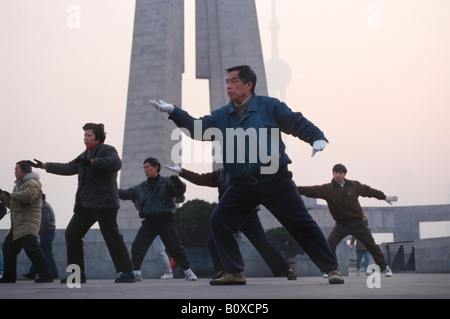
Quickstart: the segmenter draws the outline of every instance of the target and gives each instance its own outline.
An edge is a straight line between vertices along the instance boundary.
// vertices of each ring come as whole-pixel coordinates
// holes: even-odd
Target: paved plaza
[[[247,278],[246,286],[210,286],[208,278],[201,278],[195,282],[189,282],[184,279],[173,279],[169,280],[151,279],[129,284],[115,284],[113,279],[89,280],[79,288],[70,289],[64,284],[58,282],[42,284],[36,284],[31,281],[20,280],[13,284],[0,284],[0,299],[190,299],[196,302],[207,299],[234,300],[295,299],[351,299],[355,298],[372,299],[450,299],[450,274],[396,273],[392,278],[380,277],[379,288],[368,288],[366,275],[358,276],[351,273],[348,277],[344,275],[345,285],[329,285],[327,279],[319,277],[301,277],[294,281],[289,281],[284,278]]]

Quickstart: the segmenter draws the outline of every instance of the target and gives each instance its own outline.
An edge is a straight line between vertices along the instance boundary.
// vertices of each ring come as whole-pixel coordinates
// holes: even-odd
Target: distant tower
[[[265,65],[268,76],[268,86],[270,89],[270,95],[278,98],[283,101],[287,100],[286,99],[286,88],[289,83],[291,79],[291,70],[288,64],[284,61],[279,58],[278,38],[279,24],[276,18],[276,1],[272,0],[272,11],[273,13],[270,28],[272,35],[272,55],[271,59],[266,62]]]
[[[175,125],[167,118],[167,114],[154,111],[148,104],[149,99],[161,99],[179,106],[181,105],[182,74],[184,70],[184,7],[183,0],[137,0],[136,5],[125,128],[120,188],[132,187],[146,178],[143,172],[143,160],[149,156],[157,157],[162,164],[172,164],[171,153],[172,147],[179,141],[172,141],[170,137]],[[255,4],[255,0],[196,0],[196,26],[197,62],[196,66],[197,78],[209,79],[211,111],[228,103],[225,80],[226,76],[225,69],[236,65],[247,64],[254,69],[258,77],[256,93],[267,96],[267,87]],[[137,228],[141,225],[135,207],[128,201],[122,201],[118,219],[120,228]],[[173,174],[163,167],[160,174],[167,175]]]

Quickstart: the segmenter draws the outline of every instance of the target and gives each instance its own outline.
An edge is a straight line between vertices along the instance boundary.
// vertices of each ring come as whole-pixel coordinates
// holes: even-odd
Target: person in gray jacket
[[[67,163],[44,163],[36,159],[36,163],[29,161],[32,166],[45,169],[47,172],[59,175],[78,175],[78,186],[75,198],[74,214],[65,231],[68,265],[75,264],[79,266],[81,271],[81,283],[86,282],[83,245],[82,239],[95,222],[98,222],[102,234],[104,238],[116,270],[120,274],[115,283],[136,282],[133,271],[133,267],[129,253],[122,236],[119,231],[117,221],[117,214],[120,207],[117,182],[117,172],[121,169],[122,163],[115,148],[104,143],[106,136],[103,124],[88,123],[83,126],[86,149],[75,159]],[[67,277],[60,282],[67,283]]]
[[[139,217],[143,219],[142,224],[132,244],[131,253],[137,280],[142,280],[141,266],[150,246],[158,234],[175,261],[183,268],[186,280],[193,281],[197,280],[196,276],[190,268],[190,263],[187,257],[176,228],[173,217],[176,210],[176,198],[183,197],[186,190],[186,185],[176,176],[164,177],[159,175],[161,164],[157,159],[150,157],[144,160],[144,170],[147,180],[133,187],[126,189],[119,189],[119,197],[123,200],[132,200],[139,210]]]

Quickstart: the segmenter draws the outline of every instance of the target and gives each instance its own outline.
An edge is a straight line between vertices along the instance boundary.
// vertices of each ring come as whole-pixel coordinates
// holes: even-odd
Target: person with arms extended
[[[330,212],[336,223],[328,237],[327,240],[334,251],[343,238],[351,234],[362,243],[373,257],[375,262],[380,268],[381,272],[384,272],[386,277],[392,277],[392,272],[380,248],[375,242],[357,197],[372,197],[380,200],[384,200],[390,204],[397,201],[397,196],[387,196],[381,191],[360,183],[359,181],[346,179],[347,170],[345,166],[341,164],[336,164],[332,169],[333,177],[331,183],[315,186],[301,186],[297,187],[299,193],[307,197],[324,199],[327,203]]]
[[[320,229],[308,212],[292,178],[292,174],[288,169],[291,160],[285,151],[285,145],[281,138],[281,132],[295,136],[313,146],[313,154],[324,149],[327,141],[322,131],[298,112],[294,112],[285,104],[274,98],[256,95],[255,90],[257,75],[247,64],[227,69],[226,89],[230,102],[226,105],[199,119],[194,118],[181,108],[161,101],[151,101],[152,106],[162,112],[170,113],[169,118],[180,128],[184,128],[195,138],[199,135],[201,140],[221,139],[221,152],[224,168],[230,178],[230,185],[222,197],[210,218],[212,234],[226,273],[221,278],[211,280],[210,285],[243,285],[247,282],[244,273],[244,263],[234,234],[241,229],[245,222],[259,204],[264,205],[291,234],[320,270],[329,274],[329,284],[341,284],[345,281],[339,273],[337,260]],[[200,127],[200,134],[196,131]]]
[[[275,277],[287,277],[288,280],[296,280],[297,278],[295,274],[285,259],[279,251],[267,237],[261,223],[258,214],[259,207],[254,209],[253,213],[248,219],[240,231],[246,236],[260,254],[271,270]],[[165,165],[167,168],[178,173],[179,176],[197,185],[212,187],[217,187],[219,192],[219,202],[229,185],[229,179],[223,167],[209,173],[199,174],[181,167],[176,163],[172,166]],[[213,279],[217,279],[223,276],[225,271],[221,262],[213,239],[211,233],[208,235],[208,245],[212,258],[214,267],[217,274]]]
[[[179,264],[184,271],[185,278],[189,281],[196,281],[197,277],[191,269],[190,264],[175,226],[175,222],[173,217],[176,211],[176,198],[184,197],[186,186],[175,174],[169,177],[160,176],[161,164],[156,158],[150,157],[144,160],[144,170],[147,180],[133,187],[126,189],[119,189],[119,197],[123,200],[132,200],[139,209],[139,217],[143,219],[142,224],[132,244],[131,253],[134,266],[134,273],[138,280],[142,280],[141,266],[151,244],[158,235],[174,260]]]
[[[85,235],[95,222],[98,222],[100,229],[116,269],[119,275],[114,282],[119,283],[135,282],[131,259],[123,238],[119,231],[117,223],[117,215],[119,207],[119,200],[117,182],[117,173],[121,169],[122,163],[115,148],[104,143],[106,136],[103,124],[88,123],[83,126],[84,134],[84,141],[86,148],[78,157],[67,163],[44,163],[38,160],[34,163],[30,161],[31,165],[44,169],[49,173],[60,175],[78,175],[78,185],[75,197],[74,213],[65,231],[65,235],[67,247],[67,257],[68,265],[75,264],[79,266],[81,271],[81,283],[86,282],[85,266],[84,261],[83,239]],[[67,278],[61,280],[61,283],[67,283]]]
[[[16,184],[11,194],[7,192],[0,190],[0,201],[11,210],[11,228],[7,234],[3,244],[4,264],[4,277],[0,279],[0,283],[12,283],[16,282],[16,278],[17,256],[23,248],[26,254],[36,267],[39,278],[35,280],[36,283],[53,282],[53,278],[44,253],[40,247],[38,241],[38,236],[41,222],[42,188],[38,173],[32,172],[32,167],[25,161],[19,161],[15,167]]]

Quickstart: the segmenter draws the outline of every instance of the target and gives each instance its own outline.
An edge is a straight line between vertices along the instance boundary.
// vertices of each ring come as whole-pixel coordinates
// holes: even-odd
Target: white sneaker
[[[165,273],[159,278],[162,279],[173,279],[173,273]]]
[[[133,272],[136,278],[136,281],[142,282],[143,280],[142,274],[140,270],[134,270]]]
[[[194,272],[190,269],[186,269],[188,270],[184,270],[184,272],[186,280],[191,281],[196,281],[198,279]]]
[[[393,274],[389,266],[386,266],[386,268],[383,272],[386,278],[387,277],[392,277],[393,275]]]
[[[324,278],[328,278],[328,274],[327,273],[323,273],[322,277]]]

